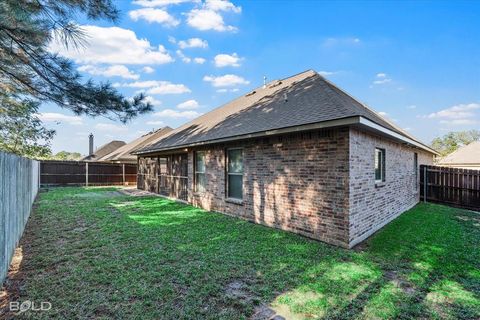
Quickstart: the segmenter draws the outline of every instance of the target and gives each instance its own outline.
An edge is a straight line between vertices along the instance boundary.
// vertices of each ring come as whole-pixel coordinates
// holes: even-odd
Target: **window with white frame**
[[[206,185],[205,168],[205,152],[201,151],[197,151],[199,152],[195,152],[195,191],[198,192],[204,192],[205,190]]]
[[[228,198],[239,199],[239,200],[243,199],[243,149],[227,149],[227,194]]]
[[[385,175],[386,171],[385,164],[385,149],[377,148],[375,150],[375,182],[377,183],[386,181],[385,180]]]

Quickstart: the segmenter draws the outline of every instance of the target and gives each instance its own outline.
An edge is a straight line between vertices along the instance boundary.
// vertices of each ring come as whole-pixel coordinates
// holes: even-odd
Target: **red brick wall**
[[[300,133],[233,143],[188,148],[188,202],[205,209],[243,218],[253,222],[297,233],[329,243],[349,248],[366,238],[396,217],[416,204],[419,199],[419,191],[416,187],[413,153],[418,152],[418,164],[432,164],[432,154],[354,128],[339,128],[308,133]],[[243,199],[240,203],[226,199],[225,174],[225,149],[242,147],[244,152]],[[194,151],[206,151],[206,193],[194,193]],[[374,156],[376,147],[386,149],[386,182],[381,186],[376,186],[374,176]],[[141,169],[142,164],[149,165],[140,160],[139,172],[154,173],[155,167]],[[145,188],[156,181],[147,174],[141,186],[145,184]]]
[[[341,246],[348,246],[348,209],[349,129],[339,129],[252,140],[241,143],[219,145],[194,148],[189,151],[189,202],[206,209],[244,218],[257,223],[295,232],[310,237]],[[234,203],[225,198],[225,149],[232,147],[244,147],[244,191],[242,203]],[[207,185],[205,194],[193,193],[193,151],[206,150],[206,171]]]
[[[407,146],[379,136],[352,128],[350,132],[350,198],[349,202],[350,212],[350,246],[357,244],[419,202],[419,186],[415,178],[420,178],[415,174],[414,163],[414,153],[418,153],[418,167],[422,164],[433,164],[433,155],[420,149]],[[385,159],[386,165],[386,171],[385,182],[379,185],[375,185],[374,166],[375,147],[385,149],[386,155]]]

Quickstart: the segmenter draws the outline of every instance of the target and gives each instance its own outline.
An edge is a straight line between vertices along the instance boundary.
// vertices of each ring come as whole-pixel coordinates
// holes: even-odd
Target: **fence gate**
[[[476,170],[420,165],[420,199],[423,201],[442,203],[463,208],[480,211],[480,170]]]

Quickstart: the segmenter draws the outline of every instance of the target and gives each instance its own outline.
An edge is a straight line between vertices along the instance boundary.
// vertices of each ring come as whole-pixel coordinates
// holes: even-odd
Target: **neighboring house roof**
[[[96,161],[104,156],[121,147],[126,144],[124,141],[120,141],[114,140],[107,143],[105,144],[95,150],[93,154],[87,156],[80,160],[84,161],[87,160],[92,161]]]
[[[480,165],[480,141],[476,141],[462,147],[451,153],[439,161],[439,165]]]
[[[140,148],[148,146],[152,143],[156,142],[162,137],[173,130],[173,129],[167,126],[151,132],[144,135],[104,156],[98,159],[98,161],[128,162],[136,162],[137,158],[134,154],[130,154]]]
[[[323,124],[316,127],[326,127],[328,122],[332,125],[343,125],[356,123],[365,125],[370,124],[384,128],[395,135],[406,139],[433,153],[434,151],[411,136],[331,83],[312,69],[285,79],[274,81],[209,112],[174,130],[157,143],[137,151],[137,155],[201,144],[210,143],[280,133],[279,129],[289,128],[293,131],[313,129],[312,124]],[[331,122],[342,119],[342,121]]]

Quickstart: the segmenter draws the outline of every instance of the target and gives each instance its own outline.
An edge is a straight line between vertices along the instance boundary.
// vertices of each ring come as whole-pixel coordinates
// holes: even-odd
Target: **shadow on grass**
[[[28,225],[22,242],[24,258],[18,272],[7,283],[5,290],[18,293],[5,299],[51,301],[53,310],[42,314],[35,314],[36,318],[98,318],[189,319],[193,318],[234,319],[259,315],[262,307],[268,306],[286,318],[327,318],[331,319],[420,317],[427,318],[453,318],[474,319],[479,313],[479,233],[468,221],[454,219],[458,210],[434,205],[420,205],[396,220],[369,240],[364,251],[345,250],[292,234],[156,197],[77,197],[80,192],[106,192],[101,190],[70,189],[53,191],[42,195]],[[76,199],[82,199],[75,207],[64,207]]]

